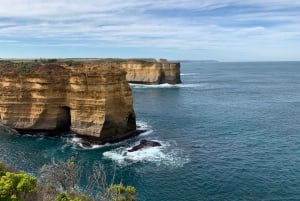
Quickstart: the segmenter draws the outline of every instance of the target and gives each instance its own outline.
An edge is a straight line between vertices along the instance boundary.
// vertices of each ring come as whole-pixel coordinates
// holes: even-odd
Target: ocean
[[[79,138],[31,136],[32,135],[14,136],[1,132],[0,143],[0,159],[22,170],[38,175],[39,168],[44,164],[50,163],[52,159],[65,160],[72,157],[83,162],[83,169],[88,172],[95,162],[101,162],[105,168],[109,178],[115,177],[115,181],[136,187],[139,201],[190,201],[213,200],[300,200],[300,62],[183,62],[181,66],[181,74],[182,84],[174,85],[131,85],[133,92],[135,110],[139,127],[147,131],[135,138],[115,144],[108,144],[87,149],[82,147]],[[129,148],[137,144],[142,139],[154,140],[161,143],[163,147],[155,147],[132,153],[126,152]]]

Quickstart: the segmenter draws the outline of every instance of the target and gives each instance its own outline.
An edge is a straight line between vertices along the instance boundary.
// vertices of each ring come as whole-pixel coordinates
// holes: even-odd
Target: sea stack
[[[181,83],[180,74],[180,63],[178,62],[171,62],[164,59],[159,59],[161,60],[157,61],[154,59],[146,59],[142,60],[125,60],[121,62],[121,66],[127,73],[126,78],[130,83],[145,84],[166,84],[164,83],[173,84],[177,84]]]
[[[49,131],[70,130],[79,135],[98,140],[102,142],[114,142],[134,135],[136,128],[135,114],[133,108],[133,100],[131,90],[126,78],[126,72],[117,66],[110,62],[92,63],[77,63],[77,64],[65,62],[58,63],[33,61],[29,62],[18,62],[0,61],[0,123],[13,129],[21,131]]]

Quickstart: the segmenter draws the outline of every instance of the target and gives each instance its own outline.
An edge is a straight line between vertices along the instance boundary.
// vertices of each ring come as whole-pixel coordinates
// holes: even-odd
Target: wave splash
[[[88,142],[88,143],[82,138],[77,136],[73,133],[69,133],[63,136],[63,137],[67,143],[67,144],[72,145],[73,148],[76,149],[92,150],[110,146],[114,145],[118,145],[124,143],[126,143],[126,140],[122,142],[111,144],[112,143],[107,143],[102,145],[96,144],[91,143],[93,142]],[[146,136],[152,133],[153,131],[148,123],[144,121],[137,121],[137,130],[141,130],[146,132],[141,133],[140,136]],[[129,138],[128,140],[130,140]]]
[[[181,167],[190,160],[184,154],[180,153],[182,152],[179,148],[178,150],[176,143],[172,142],[165,142],[155,139],[152,140],[159,142],[162,146],[158,147],[150,147],[133,152],[128,152],[132,147],[138,145],[142,139],[149,138],[151,133],[153,132],[152,127],[146,121],[140,120],[137,123],[137,130],[145,130],[145,132],[140,134],[138,137],[133,138],[113,144],[109,143],[103,145],[88,143],[87,146],[85,140],[80,137],[76,136],[73,132],[68,132],[60,137],[65,143],[62,144],[61,151],[63,152],[70,149],[77,150],[93,150],[105,148],[109,150],[102,153],[103,157],[111,160],[115,162],[121,166],[126,166],[128,165],[142,162],[143,163],[153,163],[158,166],[162,165],[170,167]],[[42,140],[45,138],[42,134],[37,140]],[[28,134],[26,137],[33,136]],[[47,151],[47,156],[48,158],[49,151]]]
[[[80,137],[74,136],[72,137],[67,137],[66,140],[67,143],[72,145],[73,148],[76,149],[78,148],[88,150],[92,150],[101,148],[106,147],[112,145],[109,143],[107,143],[103,145],[96,144],[90,143],[87,145],[86,142]]]
[[[131,165],[132,164],[142,162],[147,162],[154,163],[157,165],[162,165],[176,167],[181,167],[189,161],[189,159],[187,158],[182,157],[179,150],[173,149],[172,149],[170,144],[169,143],[165,143],[161,141],[156,140],[154,140],[159,142],[162,146],[158,147],[151,147],[143,149],[133,152],[128,152],[129,149],[138,144],[139,144],[139,142],[134,145],[130,147],[120,147],[103,153],[103,156],[116,162],[117,162],[118,165],[123,166]]]

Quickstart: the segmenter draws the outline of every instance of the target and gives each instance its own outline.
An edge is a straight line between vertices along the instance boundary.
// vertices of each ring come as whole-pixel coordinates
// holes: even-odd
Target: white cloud
[[[126,0],[103,0],[99,1],[93,0],[13,0],[0,0],[0,43],[8,42],[26,45],[38,45],[41,40],[48,45],[69,46],[79,46],[136,47],[169,49],[196,50],[200,49],[223,50],[230,48],[237,51],[245,51],[249,46],[249,51],[262,43],[273,45],[274,41],[278,41],[282,44],[287,40],[299,39],[300,27],[300,12],[294,8],[300,7],[300,2],[292,0],[268,0],[264,1],[256,0],[250,0],[246,2],[234,0],[156,0]],[[227,10],[225,14],[213,10],[217,8]],[[247,10],[250,5],[256,8],[251,11]],[[202,12],[211,12],[211,14],[201,16]],[[240,11],[235,13],[234,7],[238,7]],[[184,12],[181,16],[178,12]],[[214,12],[218,15],[213,16]]]

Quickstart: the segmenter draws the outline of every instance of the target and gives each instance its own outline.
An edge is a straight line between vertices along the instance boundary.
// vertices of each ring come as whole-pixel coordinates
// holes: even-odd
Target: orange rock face
[[[161,84],[165,83],[172,84],[176,84],[181,83],[180,74],[180,63],[176,62],[160,61],[148,61],[148,62],[140,60],[141,61],[126,61],[122,62],[121,67],[123,69],[127,72],[126,78],[128,82],[134,83],[147,84]]]
[[[19,68],[14,64],[4,68],[0,63],[1,72],[0,70],[0,123],[18,130],[35,130],[52,131],[69,129],[80,135],[95,138],[104,142],[109,141],[114,141],[129,137],[136,129],[135,114],[133,108],[133,100],[131,90],[126,80],[126,73],[118,67],[106,63],[98,64],[83,64],[79,67],[61,64],[34,64],[29,68],[22,67],[22,64],[18,64]]]

